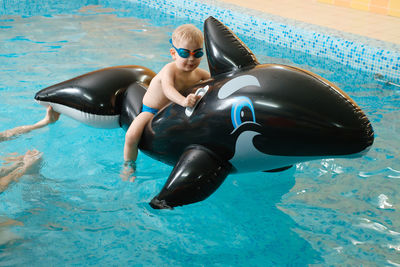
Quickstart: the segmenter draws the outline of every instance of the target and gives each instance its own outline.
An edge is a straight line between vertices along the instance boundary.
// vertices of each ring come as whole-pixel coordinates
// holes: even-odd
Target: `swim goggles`
[[[173,45],[172,40],[171,38],[170,41],[170,42],[172,46],[177,52],[179,56],[183,58],[187,58],[191,55],[192,55],[196,58],[200,58],[204,55],[203,48],[200,48],[193,51],[193,52],[187,49],[181,48],[177,48]]]

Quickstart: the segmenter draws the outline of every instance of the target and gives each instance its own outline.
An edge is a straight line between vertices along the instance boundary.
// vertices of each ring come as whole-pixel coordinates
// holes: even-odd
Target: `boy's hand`
[[[192,93],[193,94],[190,94],[186,97],[184,102],[183,105],[185,107],[193,107],[196,103],[198,99],[200,99],[201,96],[200,95],[196,95]]]

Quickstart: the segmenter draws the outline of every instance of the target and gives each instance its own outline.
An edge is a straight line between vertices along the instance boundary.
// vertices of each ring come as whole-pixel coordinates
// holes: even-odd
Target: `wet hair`
[[[183,40],[194,42],[202,46],[203,42],[203,35],[201,31],[195,26],[192,24],[183,24],[175,29],[172,35],[172,40],[175,46],[176,44]]]

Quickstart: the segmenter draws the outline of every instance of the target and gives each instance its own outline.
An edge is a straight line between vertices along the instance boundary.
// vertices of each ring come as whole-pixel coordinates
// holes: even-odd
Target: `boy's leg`
[[[147,123],[151,120],[154,115],[152,113],[146,112],[142,112],[136,117],[129,127],[126,133],[125,139],[124,152],[124,160],[127,161],[135,161],[137,157],[138,152],[138,148],[137,147],[141,137],[144,128]]]

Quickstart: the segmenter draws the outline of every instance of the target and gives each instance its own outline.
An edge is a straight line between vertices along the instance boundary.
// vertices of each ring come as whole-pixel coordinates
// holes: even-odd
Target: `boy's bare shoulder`
[[[171,62],[167,64],[160,70],[160,74],[162,72],[169,72],[174,71],[176,67],[175,66],[175,62]]]
[[[210,78],[210,73],[207,71],[203,69],[199,68],[196,69],[197,74],[200,78],[201,80],[205,80]]]
[[[164,79],[167,77],[173,76],[173,75],[175,71],[175,67],[173,63],[173,62],[166,64],[157,74],[158,78],[163,80]]]

